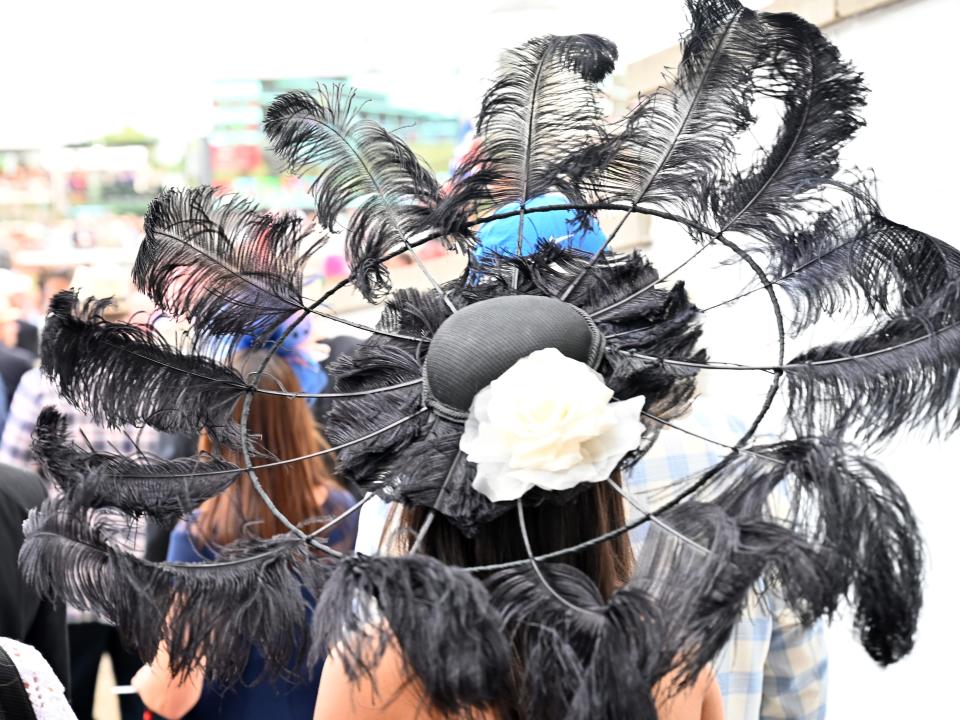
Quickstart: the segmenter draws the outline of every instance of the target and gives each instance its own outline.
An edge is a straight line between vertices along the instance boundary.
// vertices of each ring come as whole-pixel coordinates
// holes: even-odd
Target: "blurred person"
[[[43,272],[39,279],[41,307],[47,307],[51,299],[57,294],[62,291],[70,288],[74,271],[68,268],[62,268]]]
[[[0,442],[0,462],[36,471],[38,467],[31,449],[32,435],[41,410],[48,406],[55,406],[66,418],[76,443],[94,450],[132,454],[138,451],[160,455],[169,440],[151,427],[115,429],[104,428],[60,398],[55,386],[37,367],[25,373],[14,396]],[[109,655],[118,684],[128,684],[141,661],[122,646],[117,629],[92,612],[69,607],[67,611],[72,685],[72,704],[79,720],[91,720],[96,679],[102,657],[105,653]],[[141,720],[143,707],[136,696],[126,695],[119,698],[123,720]],[[140,527],[134,540],[141,544],[144,527]]]
[[[43,481],[35,474],[0,463],[0,636],[28,644],[43,656],[59,680],[61,688],[69,688],[71,681],[65,609],[41,598],[24,582],[18,566],[18,554],[23,541],[22,525],[30,509],[39,505],[47,496]]]
[[[21,349],[32,354],[36,358],[39,353],[39,328],[34,324],[26,320],[17,320],[18,328],[16,346]]]
[[[38,280],[39,288],[39,300],[36,306],[40,310],[32,316],[28,314],[18,321],[18,328],[17,346],[29,352],[36,358],[39,353],[39,336],[44,317],[43,313],[48,306],[51,300],[57,293],[70,287],[73,276],[73,270],[65,269],[48,270],[41,273]]]
[[[201,669],[182,677],[171,677],[163,646],[154,661],[137,672],[132,682],[149,709],[170,720],[186,717],[201,720],[213,718],[291,720],[309,717],[317,692],[322,667],[290,669],[304,678],[297,682],[286,676],[270,682],[263,679],[264,659],[256,650],[252,651],[238,686],[227,688],[205,681]],[[172,532],[167,560],[178,562],[204,562],[216,559],[219,548],[252,534],[266,539],[287,530],[266,507],[247,476],[243,475],[223,493],[205,502],[188,522],[181,521]],[[296,525],[318,524],[341,513],[356,502],[335,477],[333,456],[323,455],[299,462],[259,470],[258,478],[280,510]],[[305,400],[259,394],[252,401],[248,422],[249,433],[259,437],[259,443],[279,459],[304,456],[329,448]],[[301,391],[296,373],[284,358],[274,354],[262,374],[261,386],[273,390]],[[336,526],[325,542],[343,552],[353,549],[356,533],[356,519]],[[233,363],[244,377],[258,368],[265,356],[264,351],[240,352]],[[222,447],[219,455],[241,467],[245,465],[239,451]],[[210,437],[202,435],[199,449],[209,452],[215,450]],[[233,416],[239,420],[241,410],[239,404]]]
[[[296,378],[302,393],[321,393],[328,384],[328,377],[322,365],[313,355],[310,348],[311,324],[308,319],[297,325],[291,332],[287,332],[290,321],[285,322],[275,329],[263,344],[264,349],[272,347],[285,335],[281,344],[276,351],[277,355],[284,359]],[[236,350],[241,351],[253,349],[256,343],[252,336],[246,336],[237,343]],[[307,403],[312,406],[315,402],[316,398],[307,398]]]
[[[594,215],[584,216],[573,209],[558,209],[519,215],[520,203],[512,202],[496,207],[495,214],[518,213],[511,216],[482,224],[476,231],[477,245],[474,253],[478,259],[491,258],[496,255],[512,256],[533,254],[539,242],[551,242],[592,255],[606,248],[607,239]],[[464,135],[451,162],[451,179],[440,189],[443,194],[450,192],[461,173],[471,174],[481,168],[480,155],[483,149],[482,139],[474,134],[474,127],[465,128]],[[562,193],[552,192],[531,198],[524,203],[525,210],[569,203]],[[522,232],[522,247],[518,248],[521,229],[521,216],[523,221]]]
[[[16,340],[11,342],[7,339],[3,341],[10,347],[17,347],[28,352],[35,358],[38,351],[38,337],[36,312],[39,290],[33,278],[25,273],[6,269],[0,269],[0,289],[5,295],[10,306],[16,308],[18,315],[16,319]]]
[[[529,255],[536,251],[538,242],[553,242],[563,247],[576,249],[591,255],[605,247],[606,238],[596,219],[591,216],[583,224],[575,210],[551,210],[523,215],[523,233],[521,255]],[[521,216],[517,214],[511,217],[483,224],[476,233],[478,243],[476,252],[477,258],[482,259],[498,255],[517,256]],[[558,193],[551,193],[529,200],[524,207],[530,209],[560,205],[568,202],[564,196]],[[515,212],[519,210],[519,203],[510,203],[496,209],[497,213]]]
[[[320,392],[333,392],[336,380],[337,368],[337,361],[351,356],[362,340],[350,335],[338,335],[317,341],[318,345],[325,351],[325,355],[320,361],[320,365],[327,377],[327,382]],[[312,406],[314,417],[322,424],[325,416],[332,406],[333,402],[332,398],[315,398]]]
[[[65,418],[76,443],[93,450],[132,454],[138,451],[159,456],[170,456],[170,437],[149,427],[112,429],[103,427],[60,398],[56,387],[38,367],[25,372],[11,400],[7,421],[0,437],[0,462],[35,471],[39,469],[31,449],[32,435],[41,411],[46,406],[55,406]],[[79,720],[89,720],[92,716],[96,680],[103,654],[109,655],[118,684],[128,684],[141,663],[138,657],[123,647],[117,629],[95,613],[68,607],[67,611],[72,687],[72,704]],[[141,720],[143,707],[136,695],[122,695],[119,700],[123,720]],[[132,545],[143,555],[145,527],[141,522],[129,536],[119,537],[117,541]],[[114,319],[129,316],[124,306],[118,305],[112,309],[110,317]],[[47,492],[55,494],[55,488],[50,487]]]
[[[349,335],[342,335],[317,339],[311,323],[308,319],[301,322],[285,339],[276,353],[287,362],[296,376],[302,392],[315,394],[333,391],[336,362],[339,358],[350,355],[359,343],[359,339]],[[332,400],[328,398],[306,398],[316,420],[322,424],[325,413],[331,406]],[[272,347],[288,327],[286,322],[272,333],[264,347]],[[239,344],[237,350],[250,350],[254,344],[252,337],[246,337]]]
[[[6,387],[1,375],[0,377],[0,436],[2,436],[3,429],[5,425],[9,411],[8,395],[6,391]]]
[[[5,300],[0,300],[0,378],[3,382],[6,404],[10,404],[21,378],[35,364],[35,356],[18,346],[19,328],[18,322],[23,314]]]

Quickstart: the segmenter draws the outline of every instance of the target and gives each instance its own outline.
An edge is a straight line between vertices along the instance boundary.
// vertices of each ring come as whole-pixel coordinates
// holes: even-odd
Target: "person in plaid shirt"
[[[733,629],[731,637],[713,664],[724,702],[724,717],[730,720],[821,720],[826,716],[826,691],[827,657],[824,625],[821,620],[809,628],[804,628],[797,617],[775,593],[759,590]],[[717,463],[728,452],[725,448],[669,427],[664,427],[651,447],[626,477],[628,488],[645,508],[658,506],[686,485],[680,481],[692,479]],[[731,445],[743,434],[746,426],[704,398],[698,398],[690,414],[676,421],[676,426]],[[647,526],[641,526],[630,534],[636,549],[642,545]]]
[[[145,454],[164,455],[170,444],[169,437],[151,428],[108,429],[98,425],[60,398],[55,387],[37,367],[23,374],[14,394],[0,441],[0,462],[37,472],[38,467],[31,450],[32,435],[40,412],[45,406],[54,406],[66,417],[75,441],[82,446],[90,446],[97,451],[117,452],[130,455],[138,449]],[[70,658],[73,707],[80,720],[92,718],[93,699],[96,676],[102,654],[109,652],[118,684],[127,684],[140,665],[139,659],[121,647],[118,632],[94,613],[67,607],[67,618],[70,643]],[[143,705],[135,695],[125,695],[120,700],[123,720],[141,720]],[[145,536],[144,528],[135,525],[123,540],[142,554]],[[54,488],[47,488],[51,494],[56,492]]]

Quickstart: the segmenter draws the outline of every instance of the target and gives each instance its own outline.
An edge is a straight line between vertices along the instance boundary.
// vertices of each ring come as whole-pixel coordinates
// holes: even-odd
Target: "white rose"
[[[610,402],[614,392],[605,385],[602,376],[585,364],[567,357],[553,347],[535,352],[520,360],[475,396],[459,447],[476,466],[473,488],[493,501],[515,500],[534,486],[549,490],[569,489],[583,482],[601,482],[608,478],[624,456],[640,444],[644,429],[639,419],[645,398],[641,396],[622,402]]]

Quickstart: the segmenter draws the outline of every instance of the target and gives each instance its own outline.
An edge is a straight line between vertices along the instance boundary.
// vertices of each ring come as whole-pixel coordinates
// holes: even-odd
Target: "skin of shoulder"
[[[333,652],[325,661],[313,720],[441,720],[450,716],[441,715],[426,704],[420,684],[405,670],[401,652],[392,642],[387,648],[372,678],[360,678],[356,683],[350,680],[338,655]],[[708,669],[700,673],[695,683],[676,694],[656,693],[660,720],[723,720],[722,699],[714,673]],[[498,720],[492,711],[478,712],[470,720]],[[675,678],[669,674],[657,687],[670,688]]]

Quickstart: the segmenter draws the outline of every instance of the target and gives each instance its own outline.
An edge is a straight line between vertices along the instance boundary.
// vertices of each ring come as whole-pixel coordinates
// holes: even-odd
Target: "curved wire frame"
[[[625,218],[634,213],[654,216],[681,224],[710,238],[682,263],[617,303],[622,304],[652,289],[684,268],[714,242],[718,242],[731,250],[750,267],[766,292],[776,324],[778,341],[777,365],[760,367],[723,363],[694,363],[627,352],[640,359],[711,369],[746,369],[768,371],[772,376],[763,403],[745,432],[731,445],[700,435],[645,411],[644,417],[727,450],[726,456],[676,496],[653,510],[642,508],[626,494],[625,500],[641,512],[640,517],[621,527],[574,546],[540,556],[535,555],[527,541],[527,559],[494,565],[467,567],[470,572],[490,572],[529,563],[539,580],[551,594],[579,611],[592,611],[571,604],[554,590],[539,569],[538,562],[577,552],[609,540],[649,522],[655,523],[700,551],[710,553],[707,549],[671,526],[660,516],[690,497],[699,493],[722,468],[742,451],[775,462],[783,461],[743,449],[768,413],[778,392],[785,369],[785,329],[779,300],[766,273],[746,251],[719,232],[693,220],[658,209],[618,203],[597,202],[593,203],[560,203],[491,214],[470,222],[472,227],[509,217],[560,210],[617,210],[625,212]],[[337,523],[360,509],[373,495],[368,495],[318,529],[308,533],[293,523],[276,506],[257,477],[257,469],[297,462],[317,455],[331,453],[389,430],[425,412],[425,408],[367,435],[329,449],[301,457],[257,465],[253,463],[249,435],[246,431],[253,395],[250,391],[243,398],[240,421],[244,467],[253,487],[268,509],[287,529],[316,550],[337,558],[344,554],[323,544],[317,538]],[[294,317],[266,353],[260,367],[250,373],[256,387],[270,360],[284,341],[310,314],[351,283],[349,276],[333,286]],[[431,509],[407,552],[417,554],[437,512]],[[415,247],[442,236],[434,232],[386,255],[380,260],[386,260],[407,252],[415,253]],[[272,394],[287,397],[347,397],[359,393],[330,393],[312,394],[268,391]],[[458,311],[420,262],[428,280],[454,312]],[[588,267],[583,274],[574,277],[560,298],[564,299],[588,271]],[[414,385],[415,380],[363,393],[386,391]],[[325,314],[332,320],[357,327],[357,323]],[[522,506],[518,503],[518,518],[525,535]],[[617,306],[611,305],[592,313],[597,316]],[[404,338],[429,343],[429,338]],[[601,256],[599,252],[591,260],[591,267]],[[622,221],[611,234],[611,240],[622,225]]]
[[[279,539],[298,553],[309,554],[309,550],[317,551],[314,554],[344,561],[334,572],[338,572],[358,560],[364,563],[367,559],[355,556],[353,550],[342,550],[330,538],[329,531],[345,521],[355,520],[353,517],[377,494],[388,489],[389,480],[374,480],[368,486],[374,489],[331,517],[313,518],[300,524],[293,521],[277,505],[258,475],[260,471],[327,455],[366,442],[416,419],[431,411],[415,391],[416,386],[425,382],[415,371],[401,376],[407,378],[402,382],[380,379],[393,384],[344,392],[296,392],[276,383],[276,389],[261,388],[267,368],[287,340],[312,315],[378,336],[401,341],[401,352],[416,356],[421,362],[432,338],[425,328],[437,325],[423,323],[421,326],[372,327],[348,318],[339,317],[324,305],[338,292],[352,285],[372,303],[389,291],[389,281],[381,280],[379,275],[387,272],[382,264],[401,255],[409,255],[432,289],[430,308],[438,307],[441,302],[453,315],[460,310],[453,300],[459,292],[448,292],[452,286],[439,283],[416,250],[430,241],[444,239],[448,247],[458,247],[465,252],[471,246],[472,230],[496,221],[517,217],[516,256],[523,256],[525,218],[542,212],[575,211],[582,216],[604,210],[624,213],[601,247],[591,255],[576,259],[578,269],[569,273],[569,279],[559,276],[561,278],[556,285],[553,285],[550,290],[535,290],[567,302],[579,285],[583,283],[583,294],[589,295],[592,291],[586,287],[592,272],[599,276],[599,271],[606,268],[610,256],[604,254],[634,213],[661,219],[684,227],[693,246],[691,254],[662,275],[636,289],[619,290],[626,295],[600,301],[593,300],[578,305],[593,303],[588,316],[602,326],[615,330],[605,335],[605,341],[628,335],[637,330],[621,330],[616,320],[605,320],[605,316],[651,291],[657,291],[699,258],[703,259],[708,249],[722,247],[735,258],[732,261],[746,263],[754,278],[749,283],[757,285],[700,311],[688,304],[684,306],[685,313],[692,310],[702,314],[762,290],[765,292],[777,333],[776,361],[767,365],[748,365],[714,360],[687,360],[681,357],[660,357],[622,348],[622,343],[609,343],[605,351],[612,365],[619,359],[634,358],[631,371],[645,370],[651,366],[674,366],[693,370],[733,370],[768,374],[770,377],[762,401],[749,425],[732,444],[703,435],[691,429],[647,411],[641,413],[649,432],[640,446],[632,450],[630,460],[643,455],[654,443],[659,428],[669,428],[723,449],[723,457],[704,470],[675,483],[669,495],[651,495],[642,501],[611,477],[594,479],[607,484],[619,495],[625,507],[630,506],[637,514],[608,531],[600,533],[579,542],[537,555],[528,532],[523,498],[517,499],[512,510],[515,511],[524,550],[514,560],[485,565],[476,564],[461,569],[482,579],[485,574],[521,567],[545,590],[542,597],[548,596],[573,613],[585,614],[606,614],[608,610],[617,610],[615,601],[576,602],[558,590],[563,586],[554,582],[542,564],[559,558],[565,558],[609,541],[650,523],[692,550],[697,561],[704,560],[704,568],[713,568],[715,560],[724,563],[724,552],[728,549],[721,543],[706,540],[702,543],[682,532],[690,518],[681,511],[700,510],[699,500],[711,500],[708,493],[720,489],[721,481],[741,468],[744,455],[771,465],[776,470],[788,469],[789,455],[776,455],[776,448],[747,447],[768,414],[783,385],[785,375],[792,381],[793,373],[807,367],[847,362],[917,343],[952,328],[960,322],[943,326],[928,335],[901,342],[901,344],[848,357],[803,361],[801,356],[794,362],[786,363],[786,327],[777,289],[778,285],[793,300],[789,283],[780,285],[814,261],[797,265],[784,273],[783,266],[770,271],[783,277],[770,277],[751,253],[757,249],[749,245],[743,247],[727,236],[727,232],[743,232],[737,224],[762,193],[755,193],[732,217],[724,217],[721,211],[701,215],[695,209],[683,210],[684,204],[658,206],[655,199],[645,199],[646,193],[671,153],[664,154],[637,192],[632,185],[620,194],[624,200],[610,200],[618,192],[615,185],[603,191],[582,177],[584,188],[589,188],[584,195],[563,193],[563,173],[580,171],[577,169],[562,169],[562,173],[550,176],[550,191],[576,198],[530,208],[525,185],[516,209],[510,211],[488,211],[488,214],[467,221],[460,213],[473,202],[502,204],[492,193],[489,197],[482,195],[467,195],[469,199],[457,206],[457,212],[445,217],[442,211],[433,216],[433,201],[440,203],[441,192],[423,193],[423,208],[418,199],[409,205],[432,215],[423,225],[410,226],[415,228],[444,228],[421,234],[417,229],[407,232],[407,225],[395,221],[397,236],[390,235],[391,244],[373,243],[351,261],[351,273],[327,289],[317,298],[306,298],[302,293],[302,282],[280,299],[286,304],[278,309],[272,308],[277,317],[285,318],[280,326],[270,328],[278,333],[266,345],[258,367],[242,377],[233,374],[225,380],[207,376],[213,374],[188,369],[183,371],[203,381],[219,383],[229,391],[230,408],[236,409],[236,401],[241,402],[236,438],[243,466],[178,474],[150,475],[157,470],[147,468],[139,475],[128,474],[133,479],[169,478],[192,478],[210,475],[245,474],[262,503],[287,531],[273,540]],[[388,422],[381,418],[382,427],[361,425],[352,432],[346,419],[340,437],[345,440],[337,445],[299,456],[271,461],[254,448],[255,438],[249,432],[251,410],[256,393],[289,399],[327,398],[355,398],[406,389],[402,409]],[[435,530],[438,507],[443,507],[435,499],[426,510],[423,521],[417,529],[402,529],[408,536],[402,544],[405,547],[405,564],[410,557],[421,553],[432,528]],[[235,555],[200,565],[169,564],[178,570],[184,566],[190,573],[204,569],[242,565],[270,557],[273,550],[239,558]],[[228,294],[214,294],[213,313],[220,299],[238,304],[243,312],[230,316],[232,323],[241,318],[240,329],[248,331],[254,326],[251,318],[262,313],[254,301],[249,302],[229,298]],[[438,497],[446,492],[459,467],[462,467],[462,451],[458,451],[439,486]],[[515,267],[512,278],[503,277],[504,288],[509,284],[516,290],[520,283],[521,269]],[[244,282],[259,288],[253,277],[249,277],[241,262],[241,271],[234,274]],[[440,480],[442,470],[430,465],[432,483]],[[300,261],[310,255],[294,243],[292,252],[300,254]],[[662,349],[661,355],[680,355],[684,349]],[[411,193],[404,190],[399,204],[405,208]],[[340,210],[332,204],[328,210],[334,217]],[[682,119],[681,131],[691,112],[689,108]],[[710,199],[723,206],[725,197]],[[550,284],[557,283],[557,275],[550,274]],[[318,215],[325,204],[318,199]],[[681,512],[671,517],[671,511],[680,507]],[[465,292],[463,296],[469,304],[472,296]],[[463,278],[471,277],[472,264]],[[691,335],[690,344],[695,344],[696,334]],[[347,245],[347,258],[351,258],[350,245]],[[536,192],[538,199],[543,197],[542,189]],[[623,392],[626,395],[635,392],[632,388]],[[377,283],[368,278],[377,274]],[[710,227],[705,222],[713,222],[717,227]],[[674,662],[680,662],[680,655],[674,657]],[[646,349],[641,343],[632,346]],[[405,215],[398,213],[397,217],[405,219]],[[707,217],[718,217],[722,219],[710,220]],[[376,284],[376,292],[369,289]],[[356,237],[362,240],[362,231]],[[375,419],[379,413],[370,413]],[[686,500],[693,501],[682,507]],[[617,387],[615,379],[610,384]],[[819,602],[819,597],[810,602]]]

